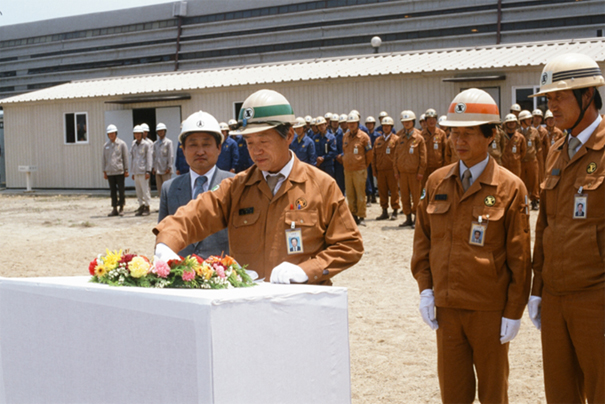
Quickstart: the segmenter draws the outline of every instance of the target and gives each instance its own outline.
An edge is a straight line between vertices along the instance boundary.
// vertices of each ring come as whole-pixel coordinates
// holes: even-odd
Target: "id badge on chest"
[[[439,146],[439,145],[436,141],[434,144],[434,150],[438,150]]]
[[[489,216],[486,216],[486,220],[483,220],[483,217],[480,215],[477,222],[473,221],[472,223],[471,230],[469,238],[469,244],[483,247],[484,245]]]
[[[492,144],[492,149],[497,149],[497,145],[495,141],[493,141]]]
[[[391,152],[390,147],[387,147],[386,150],[386,154],[389,155],[390,155],[390,150]]]
[[[285,231],[287,251],[288,255],[303,253],[304,249],[302,236],[301,229],[296,229],[293,221],[290,228]]]
[[[573,219],[586,219],[587,215],[587,195],[582,193],[583,189],[584,188],[580,187],[577,194],[574,197],[574,204]]]
[[[527,142],[528,147],[532,147],[532,141],[530,140],[528,140],[528,144]]]
[[[353,151],[356,156],[358,153],[358,148],[359,147],[355,146]]]
[[[515,144],[512,148],[512,153],[516,154],[517,152],[517,148]]]
[[[414,147],[410,147],[409,152],[409,154],[414,154]]]
[[[325,146],[325,154],[328,154],[328,143],[326,143]]]

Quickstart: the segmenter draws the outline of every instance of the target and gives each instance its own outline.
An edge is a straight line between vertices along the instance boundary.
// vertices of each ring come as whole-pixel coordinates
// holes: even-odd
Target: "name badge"
[[[574,206],[573,219],[586,219],[587,215],[587,195],[582,193],[583,187],[580,187],[577,193],[574,198]]]
[[[434,150],[438,150],[439,146],[439,144],[438,143],[434,143]]]
[[[530,139],[527,144],[529,146],[527,147],[532,147],[532,142]]]
[[[410,147],[409,152],[409,154],[414,154],[414,147]]]
[[[354,149],[354,154],[357,155],[358,153],[358,148],[356,145]]]
[[[497,145],[495,141],[493,141],[492,144],[492,149],[497,149]]]
[[[301,230],[296,228],[292,227],[292,228],[285,231],[286,239],[286,243],[287,251],[288,255],[296,254],[300,254],[304,252],[303,240]],[[294,227],[294,222],[291,223]]]
[[[484,222],[482,216],[479,217],[477,222],[472,222],[471,230],[469,238],[469,244],[482,247],[484,246],[485,238],[489,216],[486,216],[486,220]]]
[[[518,147],[514,146],[512,148],[512,153],[517,153],[517,148]]]
[[[389,155],[390,153],[390,147],[387,147],[386,150],[386,154]]]

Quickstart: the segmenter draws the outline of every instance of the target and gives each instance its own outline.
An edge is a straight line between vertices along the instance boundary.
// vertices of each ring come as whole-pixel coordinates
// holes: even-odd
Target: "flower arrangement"
[[[178,259],[170,260],[166,262],[154,257],[153,262],[143,255],[131,254],[127,251],[110,251],[106,248],[106,255],[100,255],[89,263],[89,271],[92,277],[90,282],[107,284],[113,286],[126,286],[168,288],[221,289],[254,286],[253,278],[230,256],[214,256],[204,259],[194,254]]]

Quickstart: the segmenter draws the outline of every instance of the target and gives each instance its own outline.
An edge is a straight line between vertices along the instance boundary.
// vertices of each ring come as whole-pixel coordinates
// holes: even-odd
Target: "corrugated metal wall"
[[[323,116],[326,112],[347,113],[352,109],[360,110],[363,118],[369,115],[376,117],[384,109],[395,119],[399,130],[399,113],[404,109],[411,109],[419,115],[429,108],[435,108],[439,115],[445,114],[451,101],[461,88],[476,87],[500,87],[501,116],[505,115],[512,102],[512,87],[531,87],[538,83],[541,68],[533,69],[504,69],[500,71],[482,71],[481,74],[506,74],[506,79],[502,81],[467,82],[461,83],[442,82],[443,78],[455,76],[455,72],[447,72],[354,79],[340,79],[206,90],[191,93],[191,100],[183,101],[122,105],[106,103],[107,99],[89,99],[28,104],[9,104],[5,106],[5,139],[7,174],[7,187],[12,188],[25,187],[25,174],[18,172],[17,165],[38,165],[39,172],[33,174],[33,186],[40,188],[104,188],[108,185],[103,178],[101,166],[101,151],[106,139],[104,124],[104,113],[109,110],[181,106],[183,119],[192,113],[201,109],[211,113],[220,121],[226,121],[232,117],[235,102],[243,102],[248,95],[261,88],[270,88],[280,92],[290,101],[297,116]],[[64,145],[64,113],[88,112],[89,144]],[[122,137],[130,147],[131,138]]]

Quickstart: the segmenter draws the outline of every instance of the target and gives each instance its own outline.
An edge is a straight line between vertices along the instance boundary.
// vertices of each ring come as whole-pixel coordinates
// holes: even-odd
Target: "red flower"
[[[193,257],[197,260],[199,264],[202,264],[204,262],[204,258],[201,257],[195,254],[192,254],[192,258]]]
[[[180,265],[182,263],[182,259],[172,259],[167,262],[168,265],[171,269],[175,267]]]
[[[95,274],[95,268],[97,265],[97,258],[96,258],[92,260],[89,265],[89,272],[91,276],[94,276]]]

